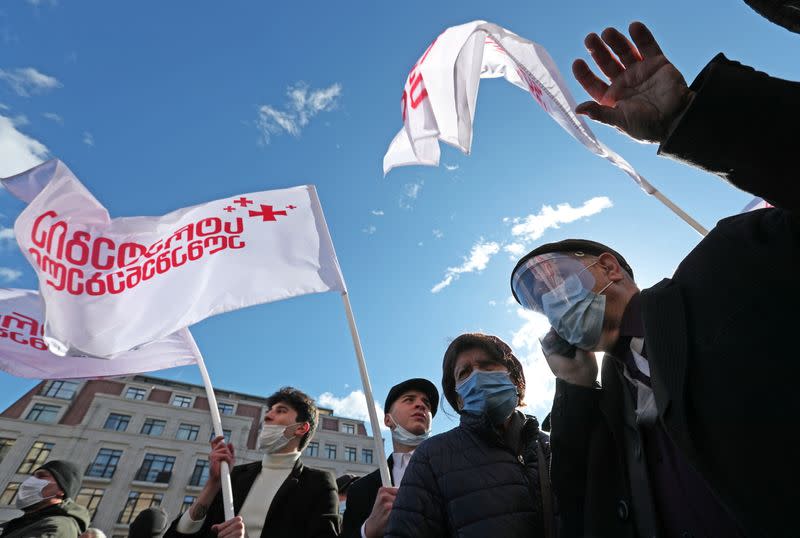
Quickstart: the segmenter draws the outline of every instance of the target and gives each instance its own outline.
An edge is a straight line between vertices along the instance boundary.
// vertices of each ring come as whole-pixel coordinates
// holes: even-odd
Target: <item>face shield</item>
[[[552,352],[564,355],[571,345],[590,351],[598,344],[601,336],[605,310],[605,297],[601,294],[612,282],[596,293],[592,291],[596,284],[596,279],[588,268],[599,262],[596,256],[586,256],[581,253],[556,253],[540,254],[519,265],[512,276],[512,287],[515,297],[524,308],[545,315],[561,342],[551,332],[539,335],[545,353]],[[591,263],[584,263],[585,259],[591,259]]]

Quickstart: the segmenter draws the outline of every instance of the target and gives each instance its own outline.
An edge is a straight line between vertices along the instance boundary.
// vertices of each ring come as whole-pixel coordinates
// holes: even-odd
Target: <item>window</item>
[[[103,448],[99,450],[95,459],[87,468],[85,475],[91,477],[108,478],[112,478],[114,474],[119,461],[123,452],[122,450],[118,450]]]
[[[234,404],[222,402],[218,402],[218,409],[221,415],[233,415],[234,411]]]
[[[79,382],[70,381],[54,380],[46,383],[40,394],[44,396],[69,400],[73,398],[79,385]]]
[[[0,505],[14,505],[17,493],[20,483],[18,482],[9,482],[4,491],[0,495]]]
[[[342,430],[344,433],[354,435],[355,433],[355,425],[345,423]]]
[[[194,486],[204,486],[208,479],[210,467],[208,460],[198,459],[189,481],[189,485]]]
[[[322,417],[322,429],[325,430],[337,432],[339,429],[338,425],[339,423],[337,419]]]
[[[182,440],[196,441],[199,433],[199,426],[183,423],[181,423],[178,430],[176,435],[176,439]]]
[[[26,420],[41,422],[51,423],[55,422],[58,413],[61,408],[58,406],[36,403],[26,416]]]
[[[163,494],[146,492],[130,491],[127,500],[123,509],[118,516],[117,523],[129,525],[142,510],[160,505],[163,499]]]
[[[166,425],[166,421],[159,419],[147,418],[143,425],[140,433],[152,436],[160,436],[164,431]]]
[[[118,431],[126,431],[130,421],[131,416],[114,413],[111,413],[108,417],[103,428]]]
[[[22,474],[31,474],[47,460],[54,445],[53,443],[44,442],[40,441],[36,441],[32,446],[19,468],[18,467],[17,473]]]
[[[137,400],[144,400],[146,394],[146,390],[142,388],[134,387],[128,387],[125,396],[126,399]]]
[[[0,438],[0,464],[3,460],[15,443],[15,439],[7,438]]]
[[[231,430],[227,429],[223,429],[223,435],[225,443],[229,443],[231,438]],[[209,442],[211,442],[216,436],[215,432],[213,431],[213,427],[209,438]]]
[[[86,508],[90,513],[90,520],[93,520],[95,516],[97,507],[102,499],[104,493],[104,489],[83,487],[85,488],[81,488],[75,500],[76,503]]]
[[[317,442],[310,442],[305,451],[307,456],[310,457],[318,457],[319,455],[319,443]]]
[[[325,445],[325,450],[326,458],[329,459],[336,459],[337,448],[336,445],[328,444]]]
[[[188,510],[195,501],[196,501],[197,497],[193,496],[184,496],[182,503],[181,509],[180,510],[180,514],[181,514]]]
[[[135,476],[135,480],[142,481],[160,483],[168,483],[170,479],[175,460],[175,456],[169,456],[147,453],[144,458],[142,465]]]
[[[345,454],[346,460],[350,462],[354,462],[357,461],[357,451],[355,447],[345,447]]]
[[[371,449],[362,449],[362,463],[367,464],[373,464],[373,450]]]
[[[187,408],[191,407],[192,401],[192,397],[183,395],[174,395],[172,405],[178,407]]]

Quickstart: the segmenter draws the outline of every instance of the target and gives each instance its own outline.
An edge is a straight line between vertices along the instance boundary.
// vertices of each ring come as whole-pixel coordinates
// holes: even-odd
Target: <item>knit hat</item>
[[[144,538],[161,537],[167,528],[168,520],[168,516],[164,509],[160,507],[153,507],[141,511],[129,526],[129,538]]]
[[[75,498],[80,490],[82,480],[79,468],[71,462],[59,460],[52,460],[47,462],[37,469],[47,470],[54,478],[59,487],[65,492],[65,498]]]

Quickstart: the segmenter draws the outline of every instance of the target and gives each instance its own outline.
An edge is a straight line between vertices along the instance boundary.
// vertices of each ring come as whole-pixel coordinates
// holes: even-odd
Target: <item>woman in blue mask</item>
[[[554,520],[548,473],[550,454],[548,436],[540,431],[537,419],[516,409],[524,404],[525,382],[522,366],[508,345],[497,337],[478,333],[462,334],[450,344],[444,355],[442,389],[447,401],[460,416],[460,425],[448,432],[432,437],[415,451],[398,492],[386,531],[387,537],[519,537],[533,538],[553,536]]]

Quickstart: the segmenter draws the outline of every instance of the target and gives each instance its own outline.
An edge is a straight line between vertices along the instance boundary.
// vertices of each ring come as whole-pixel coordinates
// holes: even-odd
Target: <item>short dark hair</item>
[[[526,384],[522,365],[513,353],[510,347],[498,337],[481,333],[464,333],[452,341],[445,352],[443,360],[442,387],[445,398],[454,410],[461,413],[458,407],[458,396],[455,389],[456,382],[454,373],[454,369],[457,358],[462,352],[474,349],[480,349],[486,352],[491,360],[507,368],[511,380],[516,386],[518,390],[518,404],[523,404]]]
[[[318,422],[319,413],[315,401],[305,393],[295,388],[287,386],[282,388],[267,398],[267,403],[268,409],[278,403],[285,403],[297,413],[297,418],[298,422],[308,422],[310,427],[308,432],[301,439],[299,449],[302,451],[306,446],[315,433]]]

